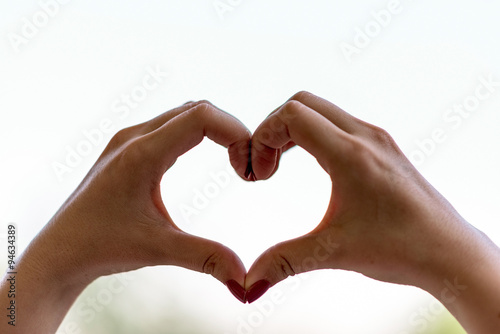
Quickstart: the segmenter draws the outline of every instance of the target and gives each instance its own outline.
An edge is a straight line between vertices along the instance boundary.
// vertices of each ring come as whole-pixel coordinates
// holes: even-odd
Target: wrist
[[[440,256],[434,256],[437,260],[431,265],[433,269],[428,272],[428,278],[420,287],[427,291],[442,303],[459,321],[467,332],[478,333],[497,332],[500,327],[500,277],[500,249],[484,233],[465,223],[464,230],[460,231],[461,238],[448,245]]]
[[[425,265],[425,278],[420,287],[428,291],[435,296],[441,295],[442,289],[452,281],[467,281],[472,282],[477,279],[477,274],[490,265],[492,257],[498,257],[498,247],[483,233],[464,221],[453,226],[453,232],[446,232],[446,236],[441,235],[439,244],[429,249],[429,260]]]
[[[56,221],[51,220],[31,242],[24,252],[21,255],[18,261],[18,271],[23,273],[24,276],[32,282],[44,286],[46,290],[50,290],[55,294],[67,294],[74,290],[80,292],[97,277],[91,276],[86,269],[83,262],[79,258],[82,252],[78,250],[72,242],[72,239]]]
[[[82,276],[72,274],[71,263],[72,254],[68,245],[54,243],[60,241],[52,222],[49,222],[45,228],[35,237],[26,249],[15,261],[15,294],[10,301],[7,292],[11,283],[6,280],[11,277],[8,273],[0,285],[1,294],[0,299],[2,305],[11,304],[14,300],[16,309],[15,328],[18,332],[27,333],[54,333],[74,301],[92,279],[84,280]],[[7,329],[12,330],[4,321],[0,326],[0,333]]]

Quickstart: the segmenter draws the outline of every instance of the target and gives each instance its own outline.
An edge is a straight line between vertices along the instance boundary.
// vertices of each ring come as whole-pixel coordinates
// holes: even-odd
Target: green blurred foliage
[[[428,328],[424,331],[417,332],[417,331],[411,332],[414,334],[467,334],[466,332],[454,317],[447,311],[445,311],[434,321],[429,324]]]
[[[78,334],[200,334],[219,333],[221,325],[210,321],[205,317],[193,317],[188,305],[177,299],[179,296],[173,291],[157,293],[159,299],[153,300],[149,304],[145,304],[145,299],[139,294],[133,293],[133,287],[135,283],[131,283],[128,287],[117,293],[113,293],[110,301],[100,305],[98,311],[91,312],[92,316],[88,318],[84,316],[74,317],[73,321],[77,321],[79,328]],[[456,320],[443,306],[428,317],[420,316],[417,324],[406,329],[405,333],[418,334],[467,334]],[[72,311],[73,315],[82,309],[87,311],[92,310],[87,298],[99,300],[98,296],[104,290],[109,289],[108,283],[111,277],[99,279],[89,286],[80,297]],[[429,311],[429,306],[425,305],[414,311],[421,313],[421,309]],[[296,330],[283,328],[283,333],[292,333]],[[326,327],[324,333],[329,333]],[[140,282],[139,278],[135,282]]]

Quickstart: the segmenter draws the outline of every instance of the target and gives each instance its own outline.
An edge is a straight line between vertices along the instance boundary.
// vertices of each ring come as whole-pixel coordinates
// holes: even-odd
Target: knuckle
[[[121,145],[110,157],[110,159],[102,166],[106,170],[107,180],[112,184],[121,183],[123,192],[131,195],[137,191],[143,181],[141,181],[145,172],[151,174],[151,171],[148,171],[143,167],[152,165],[147,160],[148,155],[145,151],[144,145],[140,143],[138,139],[135,139]],[[125,183],[123,179],[123,175],[127,176]]]
[[[394,141],[391,135],[384,129],[374,125],[369,124],[369,128],[370,134],[371,139],[380,144],[388,145],[392,146],[394,142]]]
[[[214,252],[209,255],[205,261],[203,265],[201,270],[203,273],[208,274],[214,276],[215,273],[219,263],[221,262],[221,257],[220,253]]]
[[[129,166],[133,166],[142,165],[146,156],[148,156],[146,153],[146,148],[142,140],[138,139],[130,141],[124,146],[119,155],[119,160],[122,165]]]
[[[300,101],[304,99],[312,96],[313,94],[307,91],[303,91],[305,90],[295,93],[292,97],[291,100],[296,100]]]
[[[370,180],[370,185],[374,186],[377,182],[374,180],[378,180],[381,172],[387,170],[389,162],[387,161],[387,157],[381,149],[377,145],[373,145],[373,143],[362,138],[355,138],[351,141],[352,159],[348,162],[353,166],[357,166],[350,171],[356,176],[358,180]]]
[[[133,134],[133,127],[128,127],[130,128],[125,128],[118,131],[111,139],[109,143],[109,146],[114,148],[118,147],[122,145],[132,138]]]
[[[296,100],[288,100],[283,106],[281,112],[277,115],[285,122],[295,118],[302,112],[304,105],[300,102]]]
[[[200,100],[195,103],[198,105],[200,104],[204,104],[212,106],[214,105],[209,101],[204,99],[202,100]]]
[[[352,152],[352,156],[355,163],[360,164],[365,163],[372,160],[375,156],[374,152],[365,140],[352,136],[350,136],[349,145],[350,143],[350,152]]]
[[[206,100],[201,100],[197,101],[193,101],[189,103],[189,105],[190,109],[186,110],[186,112],[191,112],[196,110],[196,112],[199,112],[200,110],[213,108],[214,106],[210,101]]]
[[[272,264],[273,272],[276,276],[275,278],[278,280],[283,280],[290,276],[294,276],[296,273],[296,271],[292,265],[290,259],[288,258],[282,253],[277,250],[275,245],[275,247],[271,248],[270,251],[273,252],[272,259]]]
[[[209,103],[201,102],[203,103],[199,103],[194,107],[190,110],[190,115],[196,119],[194,120],[203,120],[209,118],[213,116],[213,109],[211,104]]]

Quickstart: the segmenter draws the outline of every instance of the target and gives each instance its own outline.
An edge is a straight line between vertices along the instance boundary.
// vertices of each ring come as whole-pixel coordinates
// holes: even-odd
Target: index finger
[[[348,148],[353,137],[316,111],[296,100],[289,100],[279,110],[269,116],[256,130],[252,138],[252,168],[257,179],[266,179],[272,175],[279,161],[279,150],[288,146],[292,142],[302,147],[311,154],[316,157],[321,166],[329,173],[332,165],[337,164]]]
[[[329,101],[326,100],[307,91],[300,91],[292,96],[288,101],[298,101],[322,115],[333,123],[338,127],[348,133],[353,134],[362,130],[363,125],[367,123],[353,116]],[[283,105],[272,112],[271,115],[277,112]]]
[[[246,168],[248,157],[248,145],[251,135],[250,131],[236,118],[208,103],[200,103],[174,117],[155,130],[145,135],[139,139],[143,158],[154,163],[162,174],[174,163],[177,158],[200,143],[205,136],[217,143],[229,149],[231,163],[239,175],[243,176]]]

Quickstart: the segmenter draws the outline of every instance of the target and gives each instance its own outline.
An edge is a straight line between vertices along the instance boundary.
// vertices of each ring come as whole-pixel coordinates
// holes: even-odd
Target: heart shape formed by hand
[[[190,269],[201,271],[196,263],[203,263],[202,271],[211,274],[225,284],[235,297],[244,303],[255,301],[272,286],[289,276],[317,269],[341,269],[357,271],[378,280],[416,285],[412,271],[407,269],[412,262],[417,263],[423,256],[421,250],[411,248],[405,236],[410,235],[421,244],[428,244],[428,235],[414,228],[423,220],[415,211],[428,212],[425,201],[408,195],[407,189],[419,189],[433,201],[442,197],[429,192],[425,181],[401,151],[387,132],[352,116],[333,104],[310,93],[300,92],[270,114],[259,126],[252,135],[239,121],[206,102],[202,102],[203,109],[197,117],[184,106],[185,114],[177,117],[177,123],[183,122],[183,118],[193,117],[195,121],[186,122],[187,130],[175,127],[175,120],[171,121],[169,133],[183,139],[169,146],[169,157],[165,158],[164,166],[170,167],[177,157],[197,145],[205,135],[228,149],[231,164],[239,176],[248,181],[266,180],[277,171],[282,154],[296,144],[315,157],[319,164],[330,176],[332,183],[332,192],[328,208],[323,218],[312,231],[302,236],[274,245],[259,256],[247,272],[238,256],[228,248],[209,240],[198,239],[181,234],[176,239],[183,255],[173,262]],[[154,198],[155,203],[162,202],[159,195]],[[395,275],[394,268],[399,270]]]
[[[316,157],[324,168],[324,142],[320,144],[318,140],[322,141],[326,134],[318,132],[327,120],[317,112],[303,109],[322,101],[316,101],[317,97],[307,93],[299,93],[269,115],[256,130],[253,135],[243,132],[240,125],[234,126],[234,133],[229,131],[231,127],[227,125],[224,129],[216,128],[208,131],[204,130],[204,134],[216,142],[227,147],[231,164],[239,176],[246,181],[255,181],[268,179],[277,171],[282,154],[297,144]],[[286,242],[281,243],[277,246],[286,247],[291,242],[305,242],[304,247],[312,246],[312,251],[318,254],[317,246],[320,245],[321,256],[306,256],[305,261],[295,254],[293,249],[289,250],[282,254],[274,254],[275,246],[262,254],[247,273],[238,256],[230,248],[219,249],[217,255],[210,255],[203,265],[202,271],[210,274],[223,281],[234,296],[243,303],[252,303],[261,296],[273,285],[290,275],[319,268],[328,267],[327,261],[333,251],[335,245],[328,236],[317,239],[312,233]],[[278,272],[268,271],[267,267],[278,267]],[[314,238],[314,244],[309,243],[308,238]],[[244,270],[246,275],[241,276]]]
[[[278,169],[280,160],[282,156],[286,151],[295,146],[295,142],[289,137],[288,130],[288,122],[297,116],[287,108],[282,108],[278,114],[278,109],[273,113],[261,124],[252,137],[248,145],[248,153],[241,145],[237,156],[248,154],[248,160],[244,174],[240,176],[247,181],[256,181],[269,179]],[[252,303],[262,296],[271,287],[271,283],[266,279],[261,279],[244,288],[234,280],[229,280],[226,285],[230,292],[239,300],[243,303]],[[286,262],[289,268],[287,275],[294,275],[295,273],[287,259],[283,257],[282,260]],[[269,146],[266,143],[278,141],[278,145]],[[239,165],[234,164],[235,168]]]
[[[231,164],[239,176],[247,181],[251,181],[264,180],[269,178],[277,171],[281,155],[296,144],[289,131],[295,128],[294,120],[302,116],[297,113],[301,109],[296,109],[298,105],[297,101],[292,99],[272,113],[258,128],[252,136],[235,135],[234,138],[239,140],[227,142],[228,151]],[[252,302],[259,298],[272,284],[268,279],[264,278],[258,280],[247,286],[245,284],[246,279],[238,282],[234,279],[230,279],[226,281],[226,285],[236,298],[242,302]],[[287,264],[286,275],[298,273],[300,269],[294,268],[286,258],[282,256],[281,260]],[[211,263],[212,260],[208,259],[204,268],[204,272],[212,273],[220,263]],[[239,266],[234,259],[233,266]],[[225,275],[213,275],[219,277]],[[230,253],[233,257],[237,255]]]

